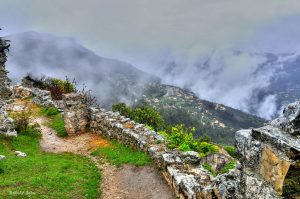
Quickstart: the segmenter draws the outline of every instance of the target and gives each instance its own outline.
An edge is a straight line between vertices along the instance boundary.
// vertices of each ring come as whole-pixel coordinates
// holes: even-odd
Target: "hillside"
[[[92,89],[95,96],[97,96],[102,106],[108,108],[114,103],[121,101],[125,101],[130,103],[140,94],[142,86],[148,82],[157,81],[157,78],[142,71],[127,63],[120,61],[99,56],[92,51],[77,43],[74,39],[54,36],[54,35],[30,31],[7,36],[6,38],[11,40],[11,46],[8,58],[7,68],[11,71],[10,76],[13,80],[21,79],[26,73],[31,73],[35,75],[44,75],[61,78],[67,76],[73,79],[74,77],[79,85],[85,84],[88,89]]]
[[[234,144],[234,133],[239,129],[262,126],[267,121],[257,117],[229,107],[219,104],[200,99],[192,92],[173,86],[161,84],[149,84],[144,91],[144,94],[142,98],[136,105],[141,105],[152,106],[161,113],[167,122],[172,124],[183,123],[187,126],[196,128],[195,136],[197,137],[201,136],[208,135],[217,143],[230,144]]]

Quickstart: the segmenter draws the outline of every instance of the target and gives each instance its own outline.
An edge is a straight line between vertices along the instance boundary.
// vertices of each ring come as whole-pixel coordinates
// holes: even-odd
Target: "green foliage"
[[[143,166],[148,165],[152,162],[151,161],[150,157],[145,153],[135,150],[120,143],[114,142],[113,142],[108,146],[102,147],[98,149],[91,154],[94,156],[100,156],[106,158],[109,162],[118,167],[119,167],[125,164],[131,164],[137,166]]]
[[[237,149],[233,146],[228,145],[224,146],[224,148],[228,153],[229,155],[235,158],[237,157],[236,150]]]
[[[29,127],[30,119],[32,112],[29,110],[23,110],[23,111],[15,113],[14,112],[11,116],[14,120],[14,124],[16,129],[19,134],[23,133],[23,134],[27,132]]]
[[[217,174],[214,170],[210,164],[206,163],[205,162],[202,166],[203,168],[207,170],[215,177]]]
[[[167,146],[170,148],[179,148],[179,149],[184,151],[195,150],[195,142],[193,138],[193,133],[194,129],[192,127],[191,129],[187,128],[183,125],[177,125],[173,127],[172,126],[171,132],[168,134],[164,134],[167,135]]]
[[[63,80],[55,78],[48,78],[44,77],[44,76],[40,78],[36,78],[30,75],[30,74],[25,77],[26,81],[27,80],[35,87],[46,90],[50,91],[51,95],[52,98],[56,100],[60,100],[62,99],[62,95],[67,93],[76,92],[76,86],[74,80],[72,83],[66,76],[65,80]]]
[[[120,103],[112,106],[112,110],[114,111],[118,111],[120,114],[133,120],[136,122],[145,124],[152,127],[155,130],[159,130],[163,129],[164,125],[164,121],[160,114],[154,109],[150,107],[137,107],[133,109],[125,105],[127,104],[124,103]]]
[[[226,173],[230,172],[228,171],[235,168],[236,160],[232,160],[226,164],[222,169],[221,172],[222,174]]]
[[[51,122],[49,123],[49,127],[50,127],[55,130],[58,136],[60,137],[64,137],[68,136],[68,134],[65,128],[65,125],[64,120],[62,116],[63,115],[57,114],[59,115],[56,115],[51,118]]]
[[[205,142],[201,142],[197,147],[198,150],[197,150],[200,154],[201,157],[204,157],[212,153],[218,153],[219,151],[219,147],[216,145],[209,143]]]
[[[177,148],[182,151],[189,151],[191,150],[196,151],[200,153],[200,156],[204,157],[210,154],[215,152],[215,153],[219,152],[219,147],[216,145],[203,141],[204,140],[210,141],[209,140],[207,136],[203,138],[195,139],[193,137],[194,128],[186,128],[184,125],[180,124],[182,125],[177,125],[173,127],[169,133],[167,133],[164,131],[157,132],[165,136],[167,141],[167,146],[172,149],[173,148]]]
[[[40,111],[40,114],[46,116],[51,116],[58,115],[60,113],[58,109],[55,107],[42,107]]]
[[[87,158],[67,153],[61,154],[46,153],[40,150],[38,129],[31,126],[26,134],[21,133],[18,137],[13,138],[9,138],[0,137],[0,154],[5,155],[6,159],[1,162],[2,173],[0,173],[0,187],[4,187],[0,191],[0,198],[92,198],[98,198],[100,194],[99,191],[100,175],[96,166]],[[15,197],[9,195],[10,191],[19,192],[17,193],[25,192],[34,193],[34,195],[19,195]],[[27,153],[27,158],[21,158],[14,155],[15,149]]]
[[[112,111],[117,112],[118,112],[122,115],[126,117],[131,118],[132,111],[133,110],[124,103],[119,103],[117,104],[112,105]]]

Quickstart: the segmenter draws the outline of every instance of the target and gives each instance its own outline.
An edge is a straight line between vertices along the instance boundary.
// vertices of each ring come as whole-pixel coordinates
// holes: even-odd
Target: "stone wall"
[[[7,72],[8,73],[5,68],[5,62],[7,61],[7,57],[6,54],[9,49],[9,44],[6,43],[8,42],[0,37],[0,99],[6,99],[10,96],[11,92],[9,88],[10,81],[7,76]]]
[[[70,135],[75,135],[82,132],[94,132],[110,139],[117,140],[124,144],[145,152],[149,154],[157,166],[162,172],[166,180],[173,189],[179,198],[236,198],[240,199],[245,198],[300,198],[300,137],[299,133],[300,125],[300,102],[290,104],[284,111],[283,116],[271,122],[270,125],[257,129],[241,130],[236,133],[236,143],[238,158],[236,169],[231,170],[228,174],[219,175],[215,177],[203,167],[203,163],[208,162],[215,168],[220,168],[232,159],[225,153],[214,153],[202,159],[195,151],[182,152],[175,149],[171,150],[166,147],[165,138],[156,132],[150,130],[142,124],[135,123],[129,119],[122,116],[118,113],[109,111],[96,107],[91,107],[87,106],[85,97],[80,94],[71,94],[63,95],[63,102],[52,101],[49,92],[34,88],[28,88],[21,86],[14,87],[14,96],[25,97],[34,96],[34,100],[37,104],[53,106],[59,107],[63,110],[66,128]]]
[[[192,151],[184,152],[177,150],[171,150],[166,147],[164,137],[156,132],[150,130],[142,124],[135,123],[129,119],[122,116],[118,113],[107,111],[101,108],[84,106],[84,97],[80,94],[68,94],[63,97],[65,106],[64,113],[66,128],[69,133],[73,135],[84,131],[90,131],[113,140],[117,140],[122,143],[149,154],[157,166],[162,172],[169,185],[172,187],[179,198],[189,198],[193,199],[200,198],[219,198],[229,196],[233,192],[227,191],[229,186],[225,187],[224,180],[228,174],[219,177],[215,179],[210,172],[203,168],[203,162],[210,161],[213,167],[219,167],[230,161],[231,157],[227,154],[212,154],[205,158],[200,158],[197,152]],[[220,192],[219,190],[220,185],[222,187]],[[216,180],[218,178],[218,184]]]
[[[69,135],[75,135],[84,132],[88,131],[89,124],[90,120],[89,119],[90,115],[88,107],[86,103],[86,100],[85,95],[79,94],[72,93],[68,94],[64,94],[63,96],[64,114],[65,127]]]
[[[271,122],[270,125],[257,129],[241,130],[236,133],[236,144],[239,157],[240,166],[237,172],[236,181],[236,197],[239,198],[300,198],[300,137],[299,133],[300,127],[300,101],[289,105],[284,109],[283,116]]]

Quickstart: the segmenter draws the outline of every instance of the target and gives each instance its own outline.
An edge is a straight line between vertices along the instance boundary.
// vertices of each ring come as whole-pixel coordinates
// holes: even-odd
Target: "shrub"
[[[33,113],[29,110],[24,110],[22,111],[17,113],[13,113],[12,116],[13,120],[14,118],[15,129],[16,129],[18,133],[23,134],[21,133],[25,134],[27,131],[29,127],[30,122],[30,118],[32,114]]]
[[[131,117],[134,121],[148,125],[152,127],[157,131],[162,129],[164,124],[164,121],[160,114],[155,109],[148,107],[136,107],[131,113]]]
[[[236,158],[237,154],[236,153],[236,148],[234,146],[226,145],[225,147],[224,145],[224,149],[228,152],[229,155],[235,158]]]
[[[133,120],[136,122],[145,124],[151,127],[155,130],[159,130],[163,129],[164,123],[164,121],[161,115],[154,109],[150,107],[137,107],[133,109],[125,105],[127,104],[124,103],[120,103],[112,106],[112,110],[114,111],[118,111],[120,114]]]
[[[131,116],[132,110],[129,106],[128,108],[125,103],[119,103],[112,106],[112,111],[116,112],[116,111],[120,113],[120,114],[124,116],[132,119]]]
[[[216,153],[219,152],[219,147],[216,145],[206,142],[202,142],[197,146],[198,150],[197,151],[199,152],[201,157],[204,157],[212,153]]]
[[[183,151],[194,150],[196,144],[194,139],[193,138],[193,133],[194,129],[192,128],[186,128],[184,125],[180,124],[182,125],[177,125],[173,127],[172,128],[170,133],[164,135],[167,135],[167,146],[170,148],[178,148]]]
[[[50,91],[51,95],[51,97],[55,100],[61,100],[62,98],[62,94],[74,92],[76,92],[76,85],[75,81],[71,82],[67,77],[63,80],[55,78],[47,78],[44,76],[40,78],[36,78],[29,74],[24,78],[24,79],[30,82],[31,82],[32,86],[42,89]]]

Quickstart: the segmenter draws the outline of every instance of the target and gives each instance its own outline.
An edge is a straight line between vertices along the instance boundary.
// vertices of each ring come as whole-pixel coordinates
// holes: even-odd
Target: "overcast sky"
[[[62,36],[73,37],[81,43],[103,55],[124,59],[134,62],[147,62],[146,58],[162,52],[169,51],[190,56],[197,56],[201,53],[211,51],[216,49],[241,48],[260,50],[291,51],[298,48],[300,31],[299,21],[300,17],[300,0],[294,0],[173,0],[42,0],[0,0],[0,23],[4,30],[1,34],[17,32],[28,30],[33,30],[51,33]],[[277,45],[273,46],[276,40]]]
[[[70,37],[100,55],[129,62],[139,68],[161,77],[168,83],[180,86],[188,86],[201,97],[229,105],[249,112],[249,103],[253,101],[252,97],[259,90],[266,88],[276,72],[271,65],[266,70],[256,73],[264,60],[244,54],[237,56],[231,53],[237,50],[244,52],[295,52],[300,50],[300,0],[294,0],[0,0],[0,26],[4,28],[0,35],[5,35],[30,30],[49,33],[59,36]],[[265,114],[266,106],[276,101],[276,96],[268,96],[262,103],[258,105],[260,113]],[[210,66],[204,70],[200,70],[205,64],[208,59]],[[267,116],[258,114],[268,119],[275,109]],[[168,71],[171,66],[172,73]]]

